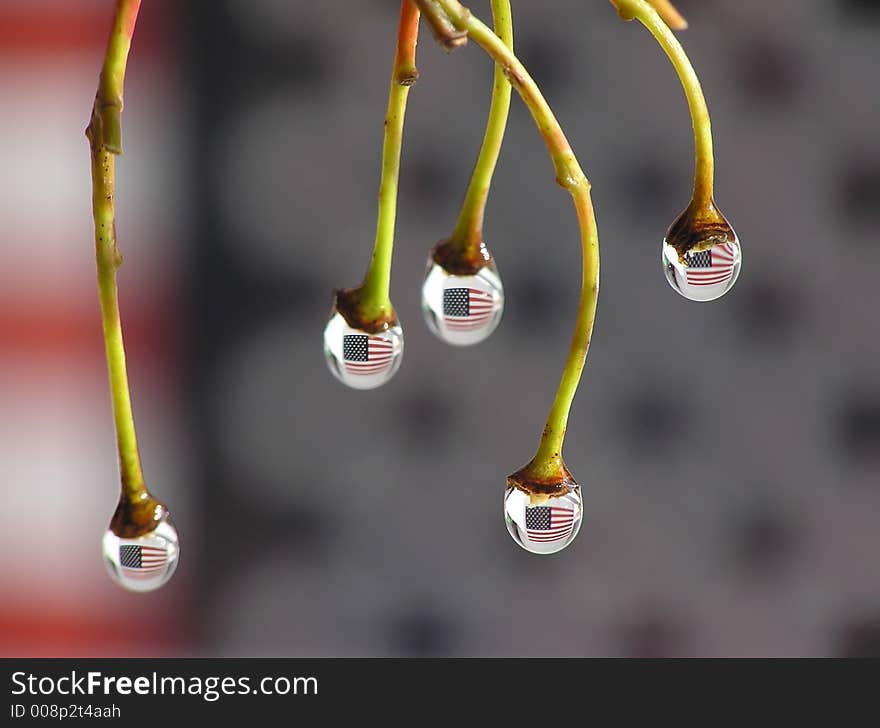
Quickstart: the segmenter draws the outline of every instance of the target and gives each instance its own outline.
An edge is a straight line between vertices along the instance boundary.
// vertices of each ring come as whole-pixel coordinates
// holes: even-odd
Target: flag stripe
[[[716,278],[721,278],[730,277],[732,274],[732,270],[724,271],[719,270],[701,274],[695,273],[690,274],[689,277],[694,280],[706,280]]]
[[[568,523],[566,526],[549,529],[544,529],[540,528],[534,529],[527,529],[531,532],[533,532],[537,535],[551,535],[568,530],[569,530],[573,527],[573,523]]]
[[[383,370],[388,368],[389,364],[387,362],[384,364],[377,364],[373,366],[365,367],[348,367],[348,371],[349,371],[353,374],[369,374],[373,372],[380,372]]]
[[[562,534],[566,533],[571,530],[572,526],[569,526],[564,529],[558,529],[553,531],[535,530],[529,530],[529,534],[533,534],[537,537],[543,537],[550,538]]]
[[[119,556],[122,573],[131,578],[138,579],[152,578],[164,572],[167,567],[168,557],[167,548],[150,545],[134,543],[121,543],[119,547]]]
[[[459,329],[464,330],[482,328],[484,327],[489,319],[482,319],[466,323],[459,323],[447,322],[447,328],[457,330]]]
[[[689,277],[695,279],[704,279],[708,278],[729,276],[732,272],[732,268],[730,269],[713,269],[702,272],[695,271],[689,272]]]
[[[393,356],[388,355],[364,362],[349,362],[350,365],[355,367],[358,366],[371,366],[377,364],[383,364],[393,359]]]
[[[378,358],[367,361],[360,362],[356,361],[348,362],[351,366],[355,367],[362,366],[370,366],[378,364],[384,364],[393,359],[393,356],[386,356],[382,355],[384,356]]]
[[[165,567],[163,563],[163,565],[156,567],[145,568],[123,567],[123,571],[141,574],[144,573],[153,573],[163,571]]]

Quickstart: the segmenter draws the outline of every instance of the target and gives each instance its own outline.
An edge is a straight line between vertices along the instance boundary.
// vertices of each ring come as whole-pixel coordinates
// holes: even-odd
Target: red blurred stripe
[[[0,55],[28,53],[44,54],[105,47],[112,26],[115,3],[109,1],[104,4],[82,6],[76,2],[46,6],[30,7],[26,2],[5,8],[6,2],[0,3]],[[138,23],[135,49],[139,53],[160,50],[167,44],[168,31],[164,3],[151,2],[142,9]]]
[[[0,299],[0,352],[23,354],[46,360],[59,360],[70,357],[92,356],[102,358],[104,353],[100,314],[96,294],[94,305],[70,306],[68,301],[41,300],[39,304],[26,306],[19,302]],[[172,324],[176,319],[172,314],[175,298],[175,290],[158,289],[150,300],[122,301],[122,317],[126,348],[130,357],[146,362],[151,368],[176,369],[174,364],[177,327]]]
[[[160,654],[173,648],[179,650],[183,624],[172,617],[157,619],[155,611],[145,620],[141,614],[129,613],[125,619],[116,619],[105,616],[95,618],[64,613],[60,606],[58,612],[40,614],[32,610],[0,612],[0,655],[8,657],[15,656],[71,656],[96,653],[111,655],[135,652],[139,654]]]

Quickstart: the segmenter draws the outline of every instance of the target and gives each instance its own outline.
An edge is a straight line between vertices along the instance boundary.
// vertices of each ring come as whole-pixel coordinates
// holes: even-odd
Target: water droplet
[[[509,486],[504,499],[505,520],[509,533],[516,543],[531,553],[542,555],[555,553],[567,547],[577,536],[582,520],[582,503],[579,485],[574,484],[568,486],[564,492],[553,496],[530,494],[518,488]]]
[[[129,591],[142,592],[152,591],[164,585],[173,575],[177,567],[179,552],[178,534],[167,512],[155,529],[139,537],[131,538],[120,538],[111,530],[106,531],[103,537],[102,546],[105,565],[110,576],[118,584]]]
[[[466,346],[476,344],[486,339],[497,327],[503,314],[504,302],[503,284],[492,259],[474,275],[453,275],[436,262],[431,255],[428,260],[427,272],[422,289],[422,309],[427,325],[434,334],[447,343],[458,346]]]
[[[324,332],[324,351],[328,367],[334,376],[349,387],[365,390],[378,387],[389,381],[397,371],[402,361],[403,349],[403,331],[399,324],[378,333],[371,333],[350,327],[340,313],[334,310]]]
[[[669,228],[662,244],[661,261],[667,281],[674,290],[687,299],[695,301],[710,301],[721,297],[733,287],[740,273],[742,258],[740,243],[735,232],[713,201],[699,204],[695,200],[679,215]]]

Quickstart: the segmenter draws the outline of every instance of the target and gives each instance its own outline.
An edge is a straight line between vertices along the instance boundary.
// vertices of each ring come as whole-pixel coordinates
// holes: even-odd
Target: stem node
[[[419,0],[418,5],[436,40],[445,51],[451,52],[466,44],[468,39],[467,24],[470,13],[458,3],[455,3],[460,11],[455,19],[450,16],[446,7],[441,6],[438,0]]]
[[[401,86],[408,87],[415,85],[419,78],[419,71],[414,65],[397,69],[395,76],[396,83]]]

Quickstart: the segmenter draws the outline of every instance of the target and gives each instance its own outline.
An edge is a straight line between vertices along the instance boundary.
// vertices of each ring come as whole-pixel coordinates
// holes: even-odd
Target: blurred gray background
[[[333,287],[357,284],[370,258],[383,122],[398,3],[239,2],[205,5],[193,27],[200,208],[190,275],[197,280],[192,357],[204,493],[212,495],[200,625],[203,643],[222,654],[435,655],[830,655],[880,652],[880,405],[876,282],[880,266],[880,161],[876,75],[880,58],[880,9],[877,2],[691,0],[678,3],[692,27],[680,36],[703,81],[713,117],[717,158],[717,200],[743,240],[744,269],[734,292],[714,304],[689,303],[668,288],[659,265],[660,239],[689,196],[694,155],[687,107],[674,72],[644,27],[620,21],[605,1],[513,2],[517,52],[545,91],[593,184],[602,245],[602,288],[592,350],[573,411],[565,454],[585,497],[585,524],[575,544],[559,555],[539,559],[516,548],[500,517],[504,477],[532,457],[567,351],[577,300],[579,254],[576,221],[527,112],[516,96],[484,228],[506,284],[508,307],[500,330],[482,347],[451,349],[429,335],[418,309],[426,253],[450,231],[482,136],[493,67],[474,43],[447,57],[423,26],[418,63],[422,78],[411,92],[405,137],[392,294],[406,333],[405,365],[389,386],[367,393],[346,390],[324,370],[319,342]],[[472,2],[471,9],[488,20],[488,2]]]
[[[150,268],[153,239],[126,228],[123,317],[163,311],[149,338],[128,341],[148,481],[175,513],[183,544],[182,570],[162,594],[137,599],[106,586],[100,601],[117,619],[140,606],[175,623],[138,647],[109,647],[102,629],[74,643],[34,627],[44,650],[217,655],[758,656],[880,655],[880,343],[876,318],[880,247],[880,100],[880,3],[873,0],[679,0],[692,27],[679,35],[701,77],[713,117],[717,164],[716,199],[743,241],[744,268],[734,291],[715,303],[690,303],[669,289],[660,266],[660,239],[690,195],[694,145],[685,101],[673,69],[642,25],[621,22],[605,0],[513,1],[517,52],[545,92],[593,184],[602,250],[602,286],[592,348],[570,422],[564,457],[583,489],[586,519],[575,544],[554,557],[529,556],[508,537],[500,509],[506,476],[532,457],[568,350],[578,294],[580,255],[575,217],[526,110],[516,95],[484,231],[506,285],[507,311],[494,337],[477,348],[451,349],[430,335],[420,315],[419,292],[428,250],[450,232],[481,141],[493,66],[473,43],[447,57],[423,26],[418,58],[421,80],[410,92],[391,294],[407,336],[404,364],[392,383],[371,393],[347,390],[326,371],[320,343],[334,288],[358,284],[369,260],[374,231],[382,133],[398,10],[397,1],[226,0],[144,4],[126,99],[127,149],[119,195],[152,223],[174,228],[158,268]],[[96,453],[93,523],[67,550],[103,586],[95,542],[112,509],[115,465],[98,338],[93,338],[95,397],[74,407],[102,423],[88,438]],[[161,38],[164,59],[150,77],[163,102],[144,97],[144,37]],[[82,263],[91,296],[85,147],[75,146],[82,166]],[[159,270],[161,296],[131,298],[144,269]],[[172,384],[143,387],[162,341],[161,360]],[[84,66],[83,88],[93,89],[102,50],[96,45]],[[469,7],[488,21],[489,1],[472,0]],[[85,593],[82,580],[65,591],[72,604]],[[34,523],[49,502],[33,506],[21,523]],[[79,117],[85,123],[92,91],[84,92]]]

